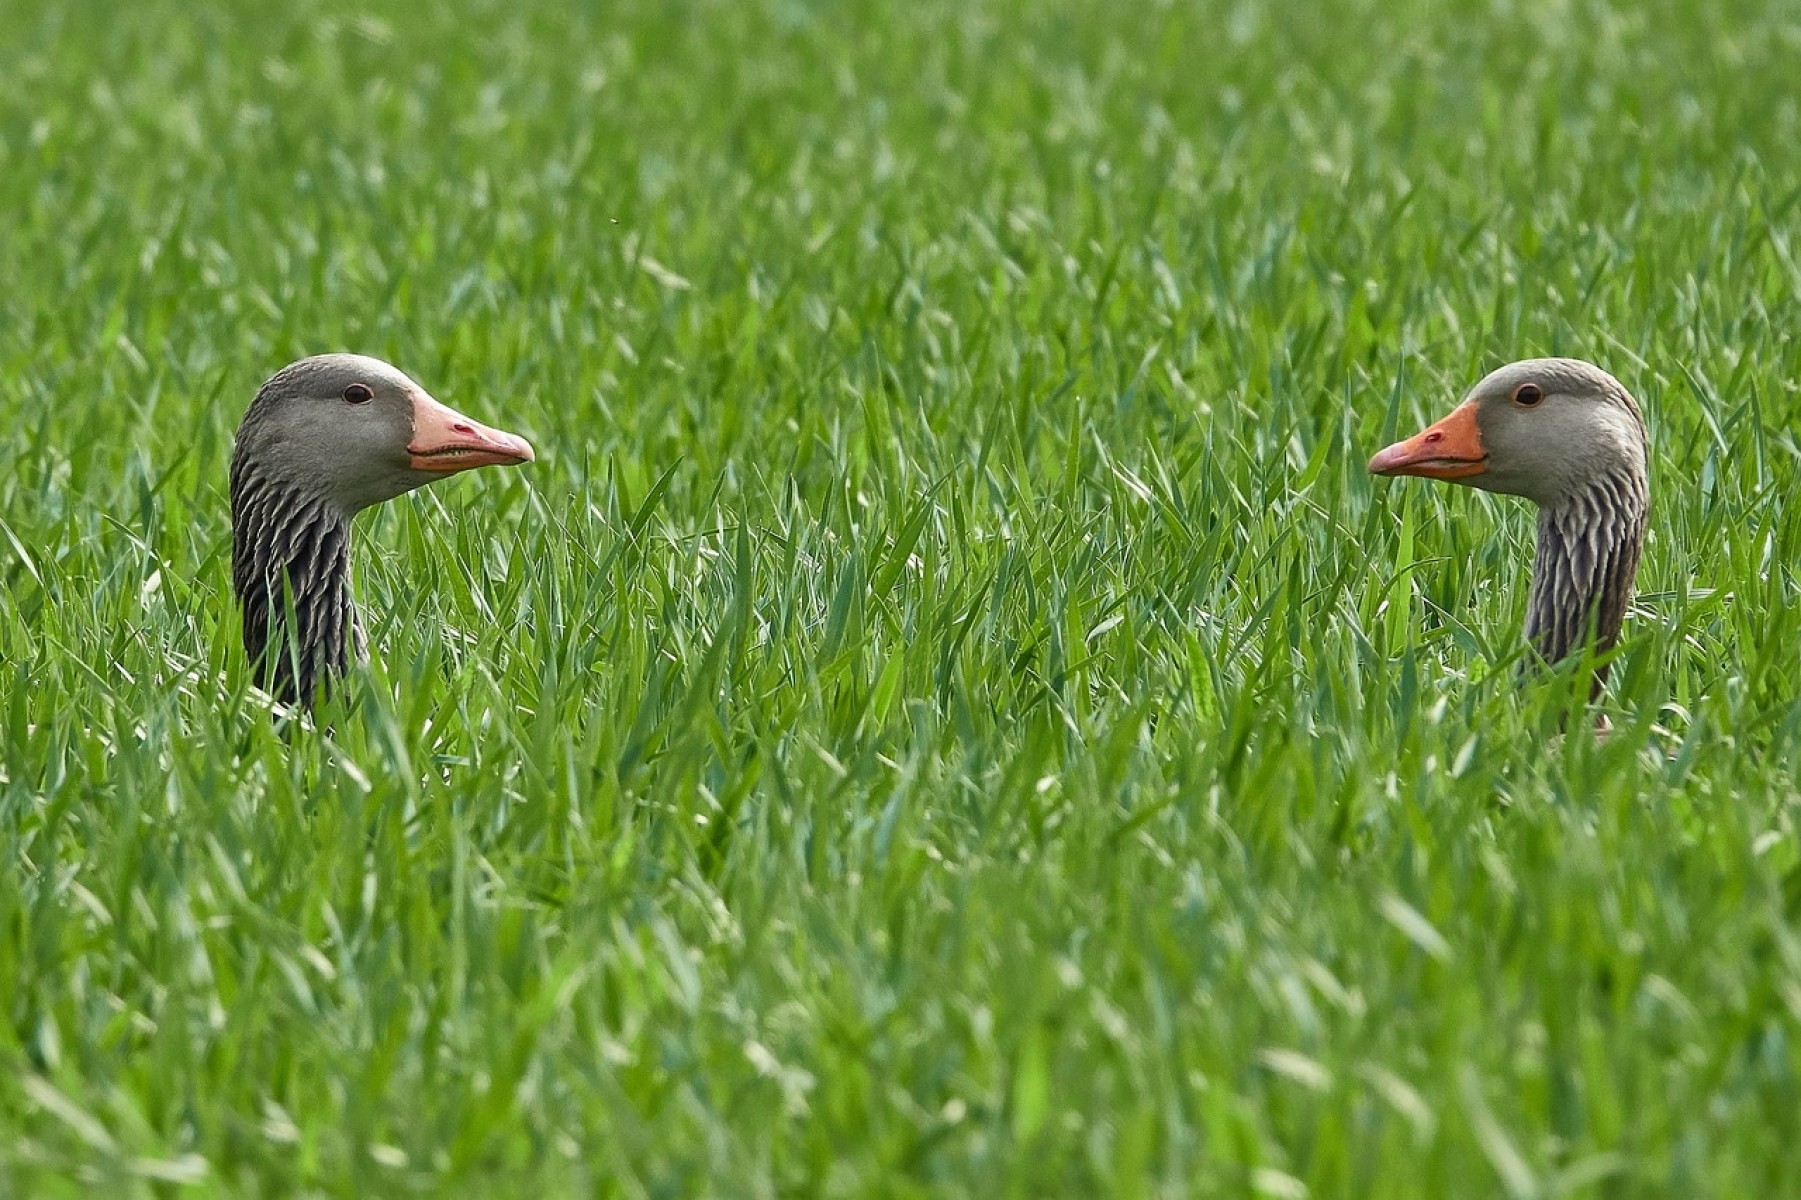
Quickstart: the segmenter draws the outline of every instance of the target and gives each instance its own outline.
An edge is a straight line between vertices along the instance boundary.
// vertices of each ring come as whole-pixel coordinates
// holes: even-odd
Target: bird
[[[338,353],[303,358],[277,371],[256,392],[235,435],[228,474],[232,523],[232,587],[241,610],[243,643],[257,682],[283,703],[309,710],[367,647],[349,586],[351,519],[360,511],[450,475],[485,466],[530,464],[536,456],[525,438],[483,425],[442,404],[398,368],[374,357]]]
[[[1542,662],[1554,663],[1581,648],[1592,634],[1595,650],[1603,653],[1617,642],[1641,557],[1649,513],[1648,434],[1638,403],[1615,377],[1593,363],[1571,358],[1534,358],[1503,365],[1479,381],[1451,413],[1414,436],[1381,449],[1370,461],[1367,469],[1378,476],[1418,476],[1521,497],[1538,505],[1537,544],[1527,606],[1525,637]],[[1591,683],[1590,701],[1601,696],[1607,667],[1600,664]]]

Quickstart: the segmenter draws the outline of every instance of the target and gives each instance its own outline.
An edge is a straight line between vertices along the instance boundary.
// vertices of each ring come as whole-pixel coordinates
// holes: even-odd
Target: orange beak
[[[516,465],[534,461],[535,455],[529,443],[519,436],[484,426],[446,406],[421,391],[413,394],[413,436],[407,447],[412,469],[448,474],[488,465]]]
[[[1482,443],[1474,402],[1465,402],[1448,415],[1413,437],[1386,447],[1369,461],[1368,470],[1380,476],[1407,475],[1444,480],[1458,480],[1485,473],[1487,454]]]

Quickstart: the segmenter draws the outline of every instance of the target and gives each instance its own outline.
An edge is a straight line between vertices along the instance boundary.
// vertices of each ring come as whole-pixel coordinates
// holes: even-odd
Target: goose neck
[[[350,518],[335,505],[295,487],[272,482],[248,469],[232,471],[233,586],[242,609],[244,643],[258,680],[283,701],[311,705],[319,690],[347,668],[352,653],[360,653],[361,635],[350,593]]]
[[[1526,636],[1545,661],[1557,661],[1578,648],[1593,630],[1597,649],[1607,650],[1618,638],[1640,558],[1648,509],[1648,489],[1643,473],[1624,471],[1604,476],[1558,504],[1541,507],[1538,520],[1538,538],[1527,617]]]

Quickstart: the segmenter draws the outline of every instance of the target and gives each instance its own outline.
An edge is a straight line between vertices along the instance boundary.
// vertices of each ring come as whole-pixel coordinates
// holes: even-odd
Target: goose
[[[535,453],[524,438],[482,425],[437,401],[407,375],[380,359],[351,354],[329,354],[297,360],[270,377],[256,393],[235,436],[230,466],[233,589],[242,611],[242,639],[256,679],[281,701],[308,709],[367,647],[350,591],[350,527],[355,513],[450,475],[485,466],[530,463]]]
[[[1597,651],[1611,649],[1618,637],[1641,556],[1648,511],[1647,431],[1637,403],[1614,376],[1589,362],[1567,358],[1521,360],[1496,369],[1476,384],[1452,412],[1417,435],[1384,448],[1371,459],[1367,469],[1380,476],[1418,476],[1526,498],[1538,506],[1537,545],[1527,607],[1525,637],[1543,662],[1556,662],[1581,647],[1592,632]],[[1600,696],[1607,675],[1604,663],[1591,683],[1591,700]]]

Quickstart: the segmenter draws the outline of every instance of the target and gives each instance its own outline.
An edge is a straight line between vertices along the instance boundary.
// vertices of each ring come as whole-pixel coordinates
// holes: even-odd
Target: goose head
[[[515,465],[534,461],[533,449],[522,437],[485,426],[439,402],[409,377],[384,361],[360,355],[334,354],[303,359],[281,370],[261,387],[246,414],[234,444],[234,466],[240,462],[274,484],[323,500],[347,516],[452,474],[488,465]]]
[[[1646,435],[1640,411],[1623,386],[1608,372],[1580,360],[1551,358],[1520,361],[1499,368],[1477,383],[1451,413],[1415,436],[1385,448],[1372,458],[1368,469],[1379,475],[1415,475],[1528,498],[1543,508],[1560,506],[1587,491],[1596,480],[1626,474],[1645,475]]]

